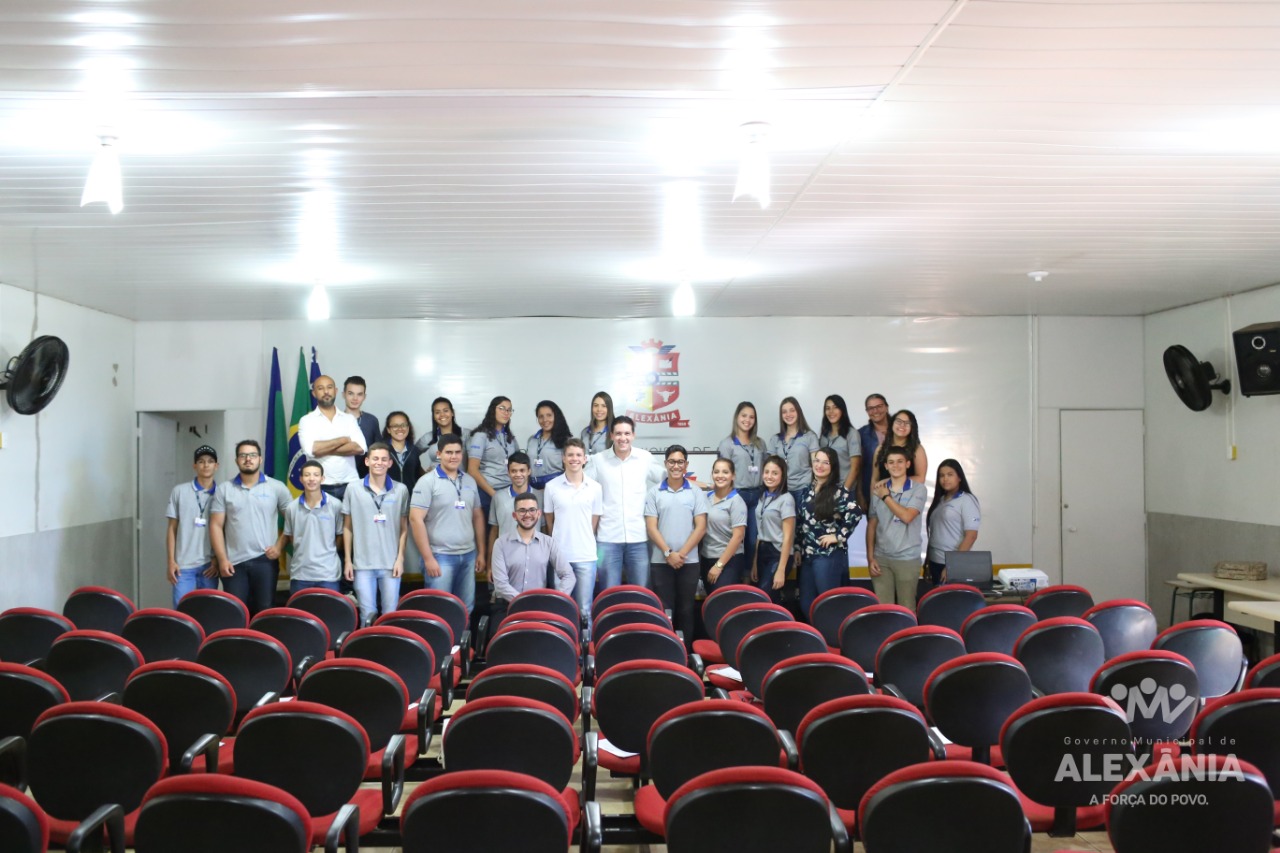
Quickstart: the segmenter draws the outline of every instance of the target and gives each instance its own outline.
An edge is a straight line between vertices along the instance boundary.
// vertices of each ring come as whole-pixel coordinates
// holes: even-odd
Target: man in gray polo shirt
[[[369,474],[347,489],[343,500],[344,530],[345,578],[353,581],[362,617],[378,612],[379,593],[383,613],[397,609],[407,536],[410,500],[406,485],[391,479],[388,473],[392,465],[392,449],[382,441],[370,445],[365,461]]]
[[[237,442],[235,455],[240,475],[217,486],[210,507],[209,531],[212,548],[224,589],[242,600],[253,615],[272,606],[279,570],[278,559],[282,550],[284,537],[279,528],[279,515],[293,499],[286,485],[260,472],[261,448],[257,440],[249,439]]]
[[[498,538],[495,542],[491,575],[494,586],[495,598],[490,609],[490,626],[497,626],[505,615],[509,604],[518,594],[527,590],[547,588],[547,569],[552,568],[555,574],[555,589],[571,594],[577,578],[568,562],[560,558],[557,545],[551,538],[538,530],[541,513],[536,495],[526,491],[516,497],[512,514],[515,524],[514,529]]]
[[[214,478],[218,465],[216,449],[208,445],[203,445],[195,450],[193,466],[195,479],[176,485],[171,492],[166,510],[167,524],[166,542],[167,556],[167,578],[173,586],[173,605],[175,609],[184,595],[196,589],[217,589],[218,570],[211,563],[212,553],[208,529],[209,511],[216,488]]]
[[[475,604],[476,575],[483,572],[486,564],[485,555],[479,545],[485,542],[485,519],[480,505],[479,490],[475,479],[461,470],[463,447],[461,438],[453,433],[440,436],[438,448],[439,463],[433,471],[425,472],[416,485],[410,501],[410,529],[423,559],[425,584],[428,588],[445,590],[460,597],[470,614]]]
[[[336,542],[341,529],[342,508],[339,501],[321,490],[324,473],[323,466],[316,460],[309,460],[303,464],[299,475],[305,492],[295,501],[291,501],[285,511],[284,531],[286,539],[294,548],[289,562],[290,590],[291,595],[303,589],[318,587],[337,591],[340,568]]]

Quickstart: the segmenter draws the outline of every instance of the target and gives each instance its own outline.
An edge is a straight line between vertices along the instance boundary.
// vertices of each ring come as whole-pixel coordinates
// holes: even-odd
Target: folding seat
[[[903,699],[920,709],[924,709],[924,686],[930,675],[941,665],[966,654],[960,634],[948,628],[921,625],[896,632],[888,637],[877,652],[875,672],[877,685],[887,693]]]
[[[849,615],[841,625],[839,630],[840,654],[862,667],[865,673],[874,673],[877,652],[885,640],[894,633],[917,625],[915,613],[902,605],[892,604],[876,604],[861,609]]]
[[[240,725],[234,746],[236,776],[276,786],[296,797],[312,818],[312,844],[323,844],[333,825],[349,815],[342,812],[344,805],[354,805],[358,811],[355,834],[362,836],[374,830],[384,814],[394,813],[403,790],[403,777],[384,779],[381,789],[361,787],[371,750],[367,734],[355,719],[339,710],[310,702],[295,701],[269,704],[252,710]]]
[[[762,700],[764,710],[779,729],[795,733],[803,719],[812,709],[829,700],[850,696],[868,694],[871,689],[863,671],[848,659],[828,652],[824,653],[797,655],[777,662],[766,674],[762,683]]]
[[[395,627],[410,631],[421,638],[431,648],[437,668],[428,685],[441,695],[444,707],[451,707],[454,691],[461,679],[461,669],[454,653],[454,635],[447,622],[436,614],[415,610],[398,610],[383,614],[376,619],[373,625]]]
[[[1247,761],[1229,762],[1223,755],[1210,755],[1182,756],[1173,763],[1163,762],[1138,771],[1115,788],[1105,807],[1108,836],[1116,853],[1146,853],[1151,850],[1166,853],[1200,853],[1209,849],[1239,853],[1267,853],[1272,847],[1273,793],[1261,771]]]
[[[419,754],[425,754],[428,744],[419,744],[417,734],[400,734],[410,695],[402,679],[388,668],[371,661],[346,657],[324,661],[311,668],[304,676],[299,686],[297,697],[299,701],[315,703],[339,710],[349,715],[361,725],[369,739],[370,753],[365,772],[365,780],[378,780],[403,775],[404,768],[413,764]]]
[[[292,659],[286,647],[277,639],[261,632],[248,629],[224,629],[207,637],[198,654],[196,662],[217,672],[231,685],[236,699],[235,720],[237,725],[257,705],[273,701],[286,693],[293,673]]]
[[[30,794],[50,818],[50,838],[63,846],[78,824],[106,804],[118,805],[123,813],[124,846],[132,846],[134,824],[145,792],[166,773],[168,748],[164,735],[152,721],[130,709],[106,702],[73,702],[47,709],[36,722],[27,743],[27,771]]]
[[[227,679],[209,667],[186,661],[161,661],[147,664],[132,672],[124,688],[121,704],[151,720],[164,735],[169,749],[168,760],[171,769],[186,767],[199,771],[211,766],[224,773],[232,772],[231,750],[221,748],[222,740],[231,731],[237,706],[235,690]]]
[[[295,797],[276,787],[251,780],[219,775],[199,774],[167,778],[155,784],[146,794],[136,823],[135,840],[136,853],[192,853],[196,851],[233,851],[237,853],[306,853],[312,849],[312,821],[304,806]],[[326,839],[326,848],[336,852],[340,838],[335,830],[333,839]],[[344,822],[335,819],[334,826],[340,830]],[[356,813],[353,807],[348,812],[353,819]]]
[[[903,700],[888,695],[870,694],[832,700],[821,704],[807,714],[796,732],[801,771],[825,791],[849,832],[856,829],[857,809],[864,794],[879,780],[893,771],[934,758],[942,759],[945,755],[941,740],[932,732],[920,710]]]
[[[849,615],[862,609],[880,603],[874,592],[855,586],[849,587],[837,587],[822,593],[816,598],[810,608],[809,621],[823,636],[833,653],[838,653],[840,628]]]
[[[239,599],[225,591],[212,589],[197,589],[184,595],[178,604],[177,610],[195,619],[202,627],[207,637],[219,631],[229,629],[244,629],[248,627],[250,616],[247,606]]]
[[[480,770],[447,773],[420,784],[406,799],[401,819],[401,834],[404,853],[434,853],[439,850],[454,853],[486,853],[497,850],[518,850],[522,853],[564,853],[571,841],[570,818],[559,792],[545,782],[530,776],[506,771]],[[588,803],[581,847],[582,853],[598,853],[601,846],[600,814],[597,803]]]
[[[737,651],[743,638],[753,630],[763,625],[793,621],[793,615],[785,607],[771,602],[753,602],[736,607],[722,618],[718,627],[716,640],[726,663],[706,668],[707,679],[713,686],[726,690],[742,690],[743,686],[738,666]]]
[[[641,757],[652,724],[666,712],[680,705],[703,699],[705,694],[702,679],[686,666],[665,661],[634,660],[620,663],[600,675],[590,697],[590,714],[594,719],[601,738],[598,757],[600,767],[620,774],[638,776],[641,771]]]
[[[126,620],[120,636],[136,646],[148,662],[168,660],[194,661],[199,648],[205,637],[203,629],[193,618],[175,610],[166,608],[147,608],[134,612]]]
[[[798,760],[794,742],[789,735],[782,736],[760,708],[739,701],[713,699],[677,706],[656,720],[650,730],[642,760],[645,773],[653,782],[636,790],[635,813],[641,827],[661,837],[665,832],[665,814],[669,797],[690,780],[704,773],[727,767],[762,766],[794,767]]]
[[[422,589],[413,591],[402,596],[397,607],[398,610],[420,610],[443,618],[453,633],[454,643],[460,648],[455,658],[464,678],[469,676],[474,653],[472,637],[468,621],[470,616],[463,601],[451,593],[442,590]]]
[[[1004,723],[1013,713],[1033,698],[1030,678],[1020,663],[1010,656],[996,653],[974,653],[955,658],[938,666],[928,678],[923,691],[926,712],[940,733],[950,742],[946,749],[948,759],[969,760],[988,765],[1003,765],[997,746]]]
[[[969,616],[962,625],[960,632],[967,649],[969,653],[990,652],[1012,655],[1018,638],[1039,619],[1034,612],[1022,605],[998,604],[987,606]]]
[[[63,615],[71,621],[80,630],[97,630],[119,635],[128,616],[136,610],[132,601],[121,593],[107,587],[95,586],[84,586],[73,591],[68,597],[63,606]]]
[[[1022,799],[1024,812],[1037,832],[1047,830],[1051,836],[1070,837],[1078,831],[1099,827],[1103,821],[1103,799],[1121,781],[1130,766],[1131,733],[1124,713],[1110,698],[1074,691],[1034,699],[1013,713],[1000,734],[1000,743],[1007,771]],[[1108,768],[1120,767],[1121,780],[1109,777]]]
[[[327,628],[323,621],[308,612],[286,607],[273,607],[260,612],[252,618],[249,628],[273,637],[282,643],[289,652],[293,667],[293,681],[295,686],[307,669],[326,658],[330,647],[330,639]]]
[[[49,708],[72,701],[65,689],[56,679],[45,672],[22,664],[0,662],[0,741],[10,737],[26,738],[38,717]]]
[[[304,611],[318,618],[325,624],[330,636],[330,651],[335,652],[339,649],[346,635],[360,627],[358,610],[351,598],[336,591],[323,588],[308,588],[299,591],[290,596],[287,603],[288,607]]]
[[[622,602],[593,613],[593,618],[591,635],[593,640],[597,640],[610,630],[621,625],[638,624],[646,624],[673,630],[673,626],[670,617],[659,608],[651,605],[628,602]]]
[[[1083,586],[1063,584],[1047,587],[1032,594],[1026,601],[1026,606],[1032,610],[1040,620],[1066,616],[1081,617],[1095,604],[1091,595]]]
[[[136,646],[116,634],[102,631],[78,629],[62,635],[53,644],[46,659],[45,670],[63,686],[73,701],[89,701],[102,699],[121,692],[130,673],[146,661]]]
[[[1175,652],[1190,660],[1196,670],[1200,685],[1201,697],[1211,699],[1239,690],[1243,683],[1248,664],[1244,656],[1241,642],[1235,628],[1228,623],[1209,619],[1199,619],[1172,626],[1159,634],[1151,647]]]
[[[583,736],[588,748],[583,749],[571,722],[550,705],[521,697],[502,697],[494,696],[467,702],[451,719],[443,736],[442,755],[447,775],[458,771],[499,770],[529,775],[546,783],[559,793],[570,821],[569,831],[574,832],[579,824],[583,800],[594,800],[597,763],[595,736]],[[583,760],[581,797],[569,784],[579,758]]]
[[[662,610],[662,603],[656,593],[646,587],[633,584],[622,584],[604,590],[594,597],[592,609],[593,614],[619,603],[631,603],[646,604]]]
[[[467,689],[466,698],[468,702],[492,696],[516,696],[543,702],[555,708],[571,722],[576,721],[581,715],[579,696],[571,682],[562,674],[549,668],[530,664],[507,664],[494,666],[487,666],[472,679]]]
[[[755,602],[766,603],[771,602],[768,594],[754,585],[746,584],[733,584],[715,589],[702,601],[701,616],[708,639],[695,639],[691,649],[708,665],[725,663],[723,654],[715,640],[719,623],[727,613],[740,605]]]
[[[599,636],[595,643],[596,651],[594,657],[588,657],[588,683],[598,674],[604,673],[620,662],[639,659],[664,660],[683,665],[690,663],[684,644],[671,629],[647,624],[622,624]]]
[[[1150,649],[1157,634],[1156,618],[1150,607],[1144,602],[1134,599],[1114,599],[1097,604],[1086,611],[1083,618],[1097,628],[1103,640],[1105,659],[1109,661],[1123,654]]]
[[[538,622],[555,627],[562,631],[577,645],[581,646],[581,632],[579,620],[569,618],[551,611],[542,611],[524,610],[513,614],[509,612],[498,626],[498,630],[507,625],[525,622]]]
[[[1087,692],[1092,677],[1105,660],[1102,639],[1097,629],[1081,618],[1064,616],[1045,619],[1035,624],[1021,635],[1015,645],[1013,654],[1027,670],[1037,695],[1074,692]]]
[[[46,853],[51,829],[49,817],[39,805],[19,789],[0,783],[0,849],[8,853]],[[79,853],[87,841],[100,836],[104,825],[120,840],[117,850],[123,851],[123,814],[117,806],[109,804],[101,807],[88,817],[68,836],[67,849],[73,853]]]
[[[1192,726],[1190,736],[1193,753],[1197,756],[1207,754],[1232,755],[1255,766],[1266,778],[1276,802],[1272,821],[1280,827],[1280,758],[1280,739],[1275,735],[1280,729],[1280,688],[1251,688],[1209,701],[1197,716]]]
[[[340,658],[354,658],[371,661],[390,669],[403,681],[412,702],[404,709],[400,732],[418,734],[419,756],[426,750],[427,730],[441,715],[444,709],[440,693],[429,686],[436,669],[434,655],[430,647],[417,635],[404,629],[390,626],[375,626],[358,629],[349,636],[340,651]]]
[[[1245,688],[1271,687],[1280,687],[1280,654],[1275,654],[1260,661],[1251,668],[1247,674],[1244,685]]]
[[[539,622],[520,622],[502,628],[493,635],[487,650],[486,660],[489,665],[498,665],[514,663],[529,663],[547,667],[559,672],[576,685],[581,684],[580,650],[562,630]]]
[[[982,764],[962,760],[912,766],[892,772],[871,787],[859,803],[861,837],[867,853],[911,853],[928,850],[945,850],[951,853],[1030,853],[1032,830],[1021,808],[1018,795],[1004,774]]]
[[[986,606],[986,601],[979,589],[969,584],[949,583],[935,587],[924,594],[917,603],[917,619],[919,625],[934,625],[948,628],[958,633],[967,618]]]
[[[1108,660],[1095,674],[1090,685],[1091,692],[1112,698],[1125,711],[1138,751],[1142,754],[1160,755],[1168,752],[1176,756],[1179,752],[1178,741],[1187,734],[1200,708],[1199,681],[1195,670],[1190,661],[1178,654],[1160,650],[1144,650],[1127,653]]]
[[[665,815],[668,853],[773,853],[783,850],[793,853],[847,853],[853,849],[847,832],[822,791],[815,783],[795,772],[779,767],[735,767],[712,771],[692,779],[672,795]]]
[[[60,636],[77,628],[70,620],[60,614],[37,608],[17,607],[0,612],[0,661],[30,665],[42,664],[53,642]]]
[[[799,622],[781,622],[761,626],[748,633],[739,644],[736,655],[745,690],[754,699],[762,699],[764,676],[779,662],[799,655],[825,653],[827,648],[825,640],[815,627]]]
[[[553,589],[530,589],[518,594],[508,605],[508,615],[528,611],[551,612],[570,620],[575,624],[580,625],[581,617],[576,602],[571,595]]]

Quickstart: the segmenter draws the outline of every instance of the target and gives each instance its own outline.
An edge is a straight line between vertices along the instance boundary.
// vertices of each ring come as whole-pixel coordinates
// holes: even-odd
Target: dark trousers
[[[931,561],[926,561],[926,567],[930,578],[934,586],[940,586],[942,574],[945,569],[945,564]]]
[[[234,574],[229,577],[221,578],[224,590],[235,596],[245,603],[249,610],[251,618],[260,612],[273,606],[274,597],[279,574],[279,562],[263,556],[253,558],[234,565]]]
[[[674,569],[665,563],[650,563],[650,584],[665,608],[671,611],[676,630],[682,631],[687,649],[691,648],[694,636],[695,595],[700,574],[700,563],[690,560],[680,569]]]
[[[723,567],[715,583],[711,583],[706,580],[708,574],[714,566],[716,559],[711,557],[705,557],[702,561],[702,575],[708,593],[726,586],[743,583],[749,571],[745,554],[737,554],[723,563]]]
[[[770,595],[772,601],[777,604],[781,599],[781,589],[774,590],[773,585],[773,578],[779,564],[781,555],[777,546],[769,542],[758,540],[756,561],[757,571],[757,586]]]

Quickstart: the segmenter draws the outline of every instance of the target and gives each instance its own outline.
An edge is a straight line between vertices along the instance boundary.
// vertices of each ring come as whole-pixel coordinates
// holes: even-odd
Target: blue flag
[[[288,458],[288,447],[278,350],[273,348],[272,361],[269,380],[269,389],[264,444],[263,472],[278,479],[284,479]]]

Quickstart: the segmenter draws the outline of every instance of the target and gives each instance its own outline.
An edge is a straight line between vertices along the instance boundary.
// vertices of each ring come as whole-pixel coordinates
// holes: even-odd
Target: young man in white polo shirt
[[[480,545],[485,542],[485,519],[480,503],[478,486],[474,478],[462,471],[463,449],[461,438],[453,433],[440,436],[438,448],[439,464],[419,479],[410,501],[410,529],[423,560],[425,586],[448,591],[461,598],[470,614],[475,604],[476,575],[485,571],[486,555]]]
[[[341,501],[347,485],[358,480],[355,456],[364,456],[368,448],[357,419],[345,412],[338,411],[335,404],[337,391],[335,381],[329,376],[320,376],[312,383],[312,393],[317,403],[317,407],[299,420],[299,442],[303,453],[321,463],[324,470],[323,490]]]
[[[634,421],[628,416],[615,417],[611,429],[613,448],[591,457],[591,475],[602,486],[603,510],[598,530],[603,588],[607,589],[625,582],[630,583],[648,587],[649,575],[649,555],[644,509],[648,489],[661,479],[661,472],[655,468],[652,455],[645,449],[633,447],[635,432]]]
[[[546,483],[543,493],[544,516],[547,529],[557,546],[561,558],[569,564],[575,577],[574,596],[585,624],[590,624],[597,568],[597,546],[596,535],[603,509],[602,491],[599,483],[584,474],[587,457],[585,445],[579,438],[566,439],[563,451],[564,474]]]

